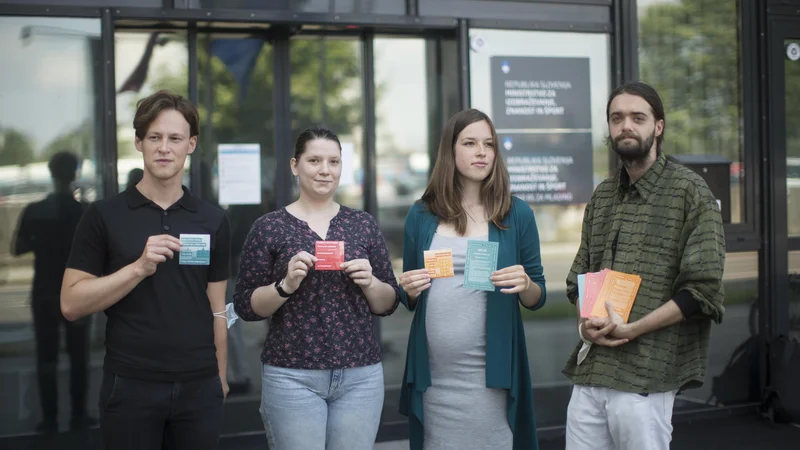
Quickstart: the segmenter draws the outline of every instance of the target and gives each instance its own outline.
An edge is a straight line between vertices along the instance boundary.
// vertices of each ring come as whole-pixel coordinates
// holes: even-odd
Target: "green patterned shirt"
[[[687,291],[699,303],[700,313],[677,324],[642,336],[624,345],[614,348],[593,345],[586,359],[578,366],[576,358],[581,344],[577,335],[578,344],[562,372],[575,384],[615,389],[620,391],[642,393],[664,392],[701,386],[705,376],[711,320],[720,323],[724,312],[722,279],[725,256],[725,242],[721,216],[717,202],[704,181],[699,175],[661,155],[653,166],[632,186],[624,168],[617,176],[607,179],[597,187],[585,211],[580,247],[567,279],[567,294],[572,304],[578,299],[577,275],[606,268],[641,276],[642,280],[630,317],[630,322],[640,319],[669,301],[681,291]]]

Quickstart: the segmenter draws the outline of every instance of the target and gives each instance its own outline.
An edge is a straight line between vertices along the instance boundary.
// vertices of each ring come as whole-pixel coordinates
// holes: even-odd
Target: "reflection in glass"
[[[203,34],[198,37],[200,136],[193,163],[200,165],[200,186],[193,187],[208,201],[225,209],[231,226],[231,277],[228,282],[227,303],[232,302],[241,251],[247,235],[254,221],[275,209],[275,168],[273,91],[274,86],[273,51],[271,46],[261,38],[240,36]],[[260,149],[261,204],[243,204],[219,205],[220,176],[218,150],[222,144],[257,144]],[[251,392],[257,394],[260,390],[260,355],[266,333],[266,322],[247,322],[237,321],[228,332],[228,381],[234,396]]]
[[[292,143],[303,130],[314,125],[324,125],[337,134],[342,145],[342,175],[334,200],[339,203],[353,208],[364,209],[362,184],[364,179],[363,152],[361,51],[360,42],[354,38],[340,39],[320,36],[298,38],[290,41],[291,105]],[[293,187],[294,199],[299,195],[299,189],[295,181]]]
[[[741,52],[738,1],[706,2],[663,0],[639,2],[639,53],[640,79],[656,88],[664,103],[666,118],[664,149],[668,155],[705,155],[730,162],[730,223],[743,222],[743,183],[746,169],[743,165],[743,142]],[[717,192],[719,199],[725,195]]]
[[[142,7],[159,8],[163,6],[163,0],[70,0],[69,4],[72,6],[78,6],[95,7],[102,6],[106,7],[119,6]],[[4,0],[4,3],[19,4],[23,4],[27,6],[34,5],[52,6],[53,5],[64,4],[59,2],[51,0]]]
[[[117,94],[116,103],[117,135],[118,159],[117,163],[119,192],[125,190],[129,184],[134,184],[140,174],[143,167],[142,155],[136,150],[133,123],[137,101],[161,89],[167,89],[188,98],[188,54],[186,36],[182,33],[160,31],[148,33],[117,31],[115,35],[115,69]],[[191,156],[186,159],[183,184],[189,186],[189,171]]]
[[[430,162],[428,149],[429,135],[427,116],[428,108],[426,78],[426,42],[422,39],[388,38],[376,38],[374,42],[376,98],[376,172],[378,208],[377,218],[387,243],[395,272],[399,276],[402,272],[403,229],[406,215],[413,203],[421,197],[427,184],[428,171]],[[413,314],[401,306],[390,316],[381,320],[381,336],[383,349],[384,379],[387,388],[401,385],[407,343]],[[439,129],[432,133],[438,135]]]
[[[58,345],[51,342],[63,330],[58,295],[63,267],[45,264],[60,259],[72,237],[67,224],[52,233],[48,207],[57,204],[70,208],[78,204],[75,200],[86,203],[96,200],[102,192],[98,156],[102,135],[98,96],[102,88],[100,25],[98,19],[67,19],[20,17],[0,17],[0,56],[4,69],[0,73],[0,218],[0,356],[4,374],[0,386],[0,435],[30,433],[43,416],[39,398],[56,396],[62,430],[69,423],[70,409],[68,358],[61,356],[63,364],[59,366],[49,358],[43,358],[40,372],[62,387],[42,396],[37,385],[37,350],[51,349],[58,356]],[[62,184],[56,193],[48,163],[55,154],[66,151],[78,157],[77,179],[70,185]],[[37,253],[35,269],[39,288],[34,295],[37,310],[49,316],[50,322],[42,322],[38,313],[35,330],[31,306],[34,254]],[[93,368],[102,362],[102,341],[92,343],[89,361]],[[96,385],[89,385],[89,413],[96,416]],[[42,258],[40,242],[45,242],[52,259]],[[57,285],[55,289],[41,290],[43,278]],[[20,220],[25,208],[41,200],[25,214],[26,220]],[[90,318],[83,330],[91,335]],[[41,337],[44,333],[52,339],[48,345]],[[58,214],[53,220],[66,219],[64,214]],[[52,383],[43,383],[44,389],[49,390]],[[11,255],[12,241],[14,249],[19,256]]]
[[[796,58],[792,60],[787,56],[784,60],[785,70],[784,74],[785,84],[785,105],[786,113],[784,121],[786,133],[787,171],[787,206],[788,232],[790,236],[800,236],[800,129],[797,125],[800,121],[800,59]],[[794,39],[785,41],[785,47],[788,53],[791,49],[800,53],[800,39]]]
[[[722,324],[712,324],[705,381],[701,388],[686,391],[677,398],[675,405],[677,411],[718,404],[728,405],[759,400],[760,390],[758,376],[757,341],[758,329],[758,252],[727,253],[723,279],[725,295],[724,302],[725,311]]]
[[[788,251],[789,283],[789,295],[788,300],[789,312],[788,310],[790,336],[800,339],[800,251]]]
[[[284,0],[265,2],[261,0],[188,0],[189,6],[193,8],[215,8],[256,10],[260,9],[277,10],[288,10],[297,12],[316,13],[347,13],[370,14],[391,14],[400,15],[405,14],[405,2],[396,0]]]

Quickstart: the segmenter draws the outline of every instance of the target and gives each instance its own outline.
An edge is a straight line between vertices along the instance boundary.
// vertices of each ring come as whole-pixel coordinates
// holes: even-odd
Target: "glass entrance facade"
[[[197,152],[187,159],[183,181],[194,193],[226,210],[232,229],[233,277],[238,254],[254,219],[294,201],[298,189],[288,171],[295,136],[308,125],[325,124],[342,138],[344,176],[335,201],[374,214],[387,242],[396,274],[402,273],[403,223],[409,209],[425,190],[445,119],[467,106],[483,110],[495,119],[504,151],[511,156],[515,145],[554,149],[565,154],[556,189],[540,188],[524,183],[528,163],[506,156],[518,189],[536,212],[549,297],[544,309],[524,315],[534,394],[540,428],[557,429],[564,425],[571,386],[560,371],[576,343],[574,310],[565,297],[565,279],[578,247],[583,211],[594,187],[620,167],[606,146],[606,98],[615,85],[634,77],[650,83],[661,93],[668,114],[665,153],[692,157],[697,171],[724,175],[722,180],[707,178],[722,200],[728,245],[725,273],[726,320],[712,331],[708,376],[703,388],[682,393],[675,412],[690,413],[757,402],[762,384],[757,359],[732,371],[731,364],[754,336],[764,335],[759,317],[776,306],[761,293],[761,261],[772,248],[763,246],[763,204],[786,210],[787,238],[800,236],[793,182],[800,151],[795,128],[785,127],[785,197],[767,204],[762,168],[764,123],[757,120],[772,94],[751,87],[758,72],[756,6],[746,1],[628,1],[600,2],[587,1],[566,5],[543,2],[447,1],[448,9],[432,2],[288,2],[273,10],[258,10],[258,2],[236,2],[221,9],[223,2],[178,0],[131,8],[124,0],[56,2],[53,8],[0,0],[0,177],[0,436],[32,435],[41,416],[41,390],[37,381],[37,326],[32,307],[33,254],[15,251],[24,209],[54,192],[47,161],[58,152],[71,151],[80,161],[72,195],[87,204],[123,191],[142,168],[141,154],[134,149],[132,120],[137,100],[160,89],[170,89],[193,100],[199,106],[201,131]],[[229,381],[238,385],[226,404],[225,435],[260,433],[260,355],[268,324],[238,322],[229,346]],[[390,317],[378,319],[386,388],[380,440],[406,437],[405,419],[396,411],[412,314],[401,307]],[[576,90],[559,121],[539,122],[508,113],[506,88],[535,77]],[[220,150],[235,145],[258,149],[260,201],[229,205],[220,195]],[[95,417],[104,353],[104,315],[99,313],[87,321],[89,412]],[[62,432],[68,423],[70,366],[64,326],[54,332],[59,357],[53,366]],[[800,47],[800,36],[784,37],[785,123],[797,123],[798,59],[791,59],[791,49]],[[796,247],[789,252],[787,278],[796,270]]]

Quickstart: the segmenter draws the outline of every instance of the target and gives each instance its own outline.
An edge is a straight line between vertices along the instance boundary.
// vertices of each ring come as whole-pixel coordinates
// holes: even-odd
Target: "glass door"
[[[59,292],[77,216],[53,215],[50,211],[80,211],[80,203],[86,205],[103,197],[103,147],[102,111],[98,111],[103,83],[100,19],[90,18],[20,17],[0,17],[0,59],[4,62],[0,75],[0,256],[0,436],[25,435],[40,430],[67,431],[72,405],[85,407],[89,415],[95,416],[104,342],[92,338],[98,325],[96,315],[68,325],[60,317]],[[70,377],[75,385],[75,399],[70,397]],[[6,439],[0,446],[7,449]]]
[[[771,136],[773,140],[773,149],[783,152],[773,154],[781,155],[785,154],[786,173],[785,186],[786,190],[785,203],[778,202],[786,205],[786,218],[785,222],[788,242],[788,259],[787,294],[779,298],[775,316],[780,318],[777,324],[777,331],[800,337],[800,130],[797,126],[800,121],[800,20],[778,22],[772,37],[771,66],[773,73],[772,85],[773,89],[770,100],[773,104],[771,123]]]
[[[276,194],[278,188],[277,161],[283,149],[277,149],[275,139],[276,117],[282,114],[273,100],[280,79],[275,66],[275,46],[266,40],[262,33],[225,33],[203,32],[197,34],[197,61],[198,103],[201,133],[192,164],[199,164],[199,185],[192,185],[193,191],[199,191],[203,198],[225,210],[231,227],[231,269],[225,303],[232,303],[241,252],[246,238],[254,221],[280,206]],[[226,405],[224,434],[259,431],[261,423],[255,411],[260,400],[261,376],[260,355],[268,327],[266,321],[244,322],[239,320],[228,331],[228,382],[231,389]]]

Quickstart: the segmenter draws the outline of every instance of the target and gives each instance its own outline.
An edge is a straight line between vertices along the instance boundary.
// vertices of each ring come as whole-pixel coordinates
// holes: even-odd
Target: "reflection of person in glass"
[[[185,159],[194,151],[199,131],[197,110],[192,103],[164,90],[138,101],[134,122],[136,148],[143,154],[144,175],[141,181],[120,194],[91,205],[78,226],[64,278],[61,300],[62,311],[67,319],[72,320],[104,310],[108,319],[106,330],[106,354],[99,402],[101,429],[106,448],[147,450],[165,448],[216,449],[222,425],[223,403],[227,393],[225,292],[229,272],[230,236],[228,222],[223,211],[195,197],[181,184]]]
[[[269,448],[286,449],[371,450],[374,446],[383,406],[384,388],[381,353],[372,315],[387,316],[399,305],[399,292],[384,239],[374,218],[367,213],[338,204],[332,200],[342,173],[341,147],[338,137],[325,128],[310,128],[299,134],[290,168],[299,181],[300,198],[285,208],[267,214],[254,223],[242,251],[234,301],[237,313],[246,321],[271,319],[268,335],[262,355],[263,368],[261,412]],[[344,258],[324,257],[314,249],[324,241],[344,243]],[[333,270],[318,270],[323,263]]]
[[[704,382],[711,321],[721,322],[724,309],[722,277],[725,255],[725,244],[721,216],[716,200],[701,177],[685,167],[667,161],[661,150],[665,127],[664,107],[656,91],[645,83],[623,85],[612,93],[607,104],[608,143],[624,164],[619,173],[598,185],[585,211],[580,247],[567,279],[567,294],[571,302],[578,303],[577,275],[608,269],[638,275],[642,281],[626,324],[609,304],[604,304],[608,316],[578,319],[580,340],[563,371],[574,384],[567,415],[566,446],[567,450],[669,450],[672,430],[671,419],[676,392],[698,387]]]
[[[58,428],[57,419],[57,387],[60,326],[65,325],[66,349],[70,359],[70,391],[72,406],[71,430],[93,425],[95,421],[86,415],[89,358],[88,353],[89,319],[74,323],[66,322],[61,313],[59,301],[62,280],[76,227],[84,211],[84,205],[74,199],[71,185],[75,180],[79,162],[78,158],[71,152],[59,152],[52,156],[48,165],[53,180],[54,192],[42,201],[30,204],[23,211],[12,247],[12,254],[19,255],[29,252],[34,252],[34,276],[31,296],[33,317],[37,349],[37,376],[43,419],[36,428],[41,432],[56,432]]]
[[[134,168],[129,171],[127,176],[126,189],[129,189],[139,183],[142,179],[144,175],[144,171],[138,168]]]
[[[422,198],[406,215],[401,300],[415,314],[410,334],[400,407],[409,420],[411,449],[480,448],[526,450],[538,448],[525,336],[519,305],[534,310],[544,306],[546,295],[537,228],[533,212],[528,204],[510,194],[509,176],[503,159],[496,150],[497,136],[491,120],[479,110],[465,110],[454,115],[445,126],[430,181]],[[499,243],[497,270],[489,277],[495,289],[487,292],[464,287],[468,241],[490,241]],[[454,277],[431,279],[424,263],[424,251],[451,248]]]

